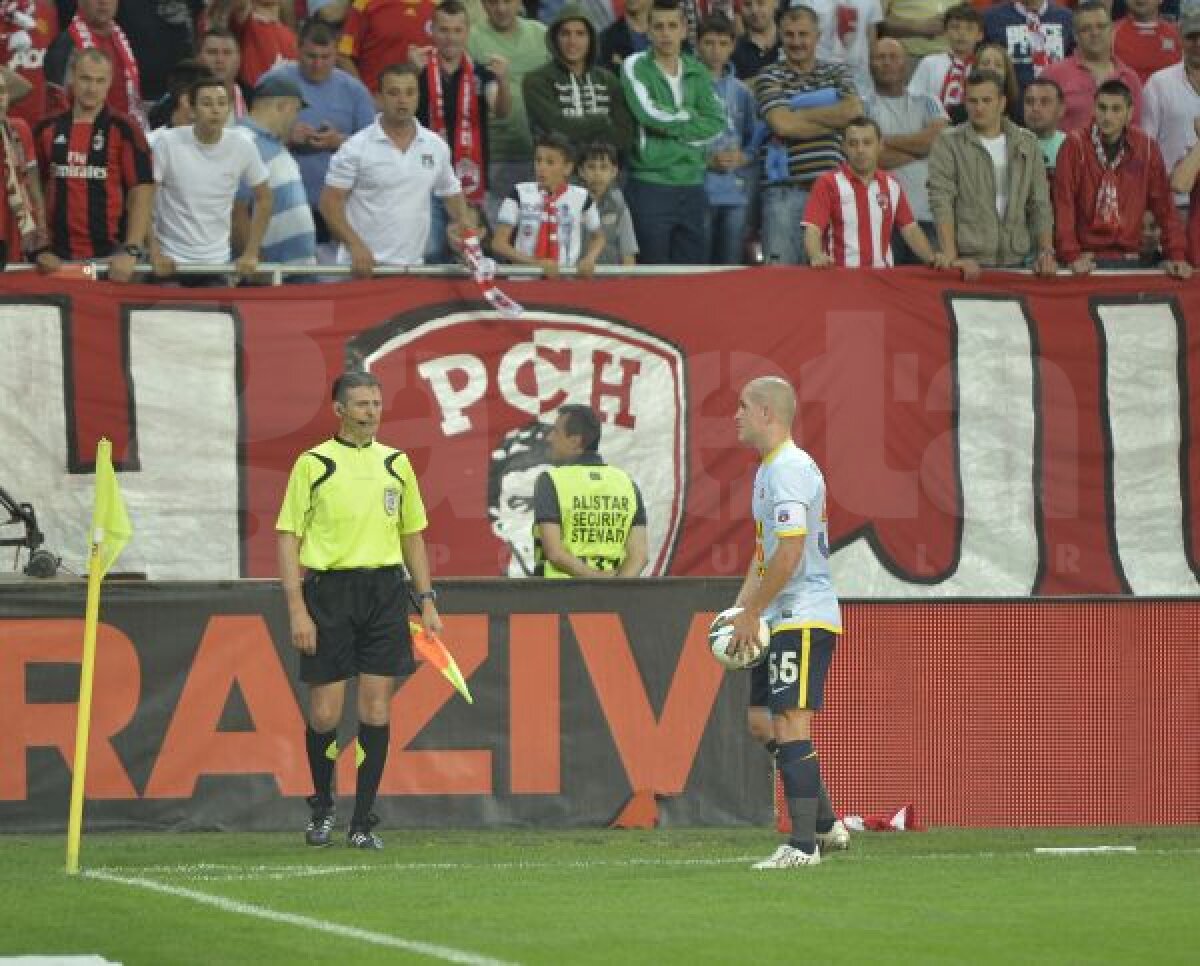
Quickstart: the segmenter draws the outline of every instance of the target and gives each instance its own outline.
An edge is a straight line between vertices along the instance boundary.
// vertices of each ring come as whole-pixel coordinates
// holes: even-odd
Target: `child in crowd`
[[[579,166],[579,178],[587,189],[598,211],[606,243],[596,264],[634,266],[639,249],[630,212],[620,188],[616,186],[619,170],[618,154],[614,145],[599,141],[585,148]]]
[[[985,36],[982,14],[967,2],[948,9],[944,16],[944,35],[948,48],[947,52],[928,54],[918,63],[909,82],[909,92],[916,95],[929,95],[941,103],[954,124],[965,121],[963,102],[966,78],[973,66],[977,48]]]
[[[519,182],[500,206],[492,249],[495,255],[513,263],[539,266],[547,277],[556,277],[562,268],[575,268],[580,275],[591,275],[605,244],[598,211],[586,189],[568,182],[574,166],[574,153],[568,140],[559,132],[551,132],[537,138],[534,155],[535,182]]]
[[[705,179],[711,218],[709,263],[720,265],[742,264],[748,211],[755,184],[751,145],[754,137],[757,107],[753,93],[735,76],[730,60],[737,39],[733,23],[719,13],[702,20],[698,28],[697,55],[713,76],[716,93],[724,108],[726,119],[725,131],[708,146],[708,168]]]

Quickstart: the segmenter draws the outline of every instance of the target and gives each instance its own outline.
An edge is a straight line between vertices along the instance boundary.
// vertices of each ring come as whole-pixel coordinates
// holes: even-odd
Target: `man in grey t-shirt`
[[[878,123],[883,135],[883,149],[880,165],[896,178],[904,189],[915,218],[928,238],[936,238],[926,184],[928,176],[928,153],[935,137],[949,122],[943,106],[928,94],[909,94],[906,84],[908,58],[901,43],[893,38],[882,38],[876,45],[871,60],[871,70],[876,92],[863,98],[866,115]],[[892,240],[895,264],[921,264],[919,260],[896,231]]]

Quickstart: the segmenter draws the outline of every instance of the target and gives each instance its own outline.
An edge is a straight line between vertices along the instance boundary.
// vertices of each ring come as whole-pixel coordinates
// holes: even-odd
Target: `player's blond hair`
[[[774,417],[784,426],[791,427],[794,420],[797,406],[795,390],[788,381],[780,377],[772,376],[764,376],[752,380],[747,386],[748,395],[771,412]]]

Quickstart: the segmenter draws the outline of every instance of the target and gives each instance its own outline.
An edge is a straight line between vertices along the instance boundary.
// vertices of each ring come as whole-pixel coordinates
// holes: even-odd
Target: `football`
[[[770,632],[767,622],[760,618],[757,649],[749,655],[730,656],[727,651],[732,639],[732,620],[743,611],[741,607],[733,607],[723,611],[716,616],[710,625],[709,636],[710,647],[713,655],[719,663],[729,670],[740,670],[754,666],[764,659],[769,648]]]

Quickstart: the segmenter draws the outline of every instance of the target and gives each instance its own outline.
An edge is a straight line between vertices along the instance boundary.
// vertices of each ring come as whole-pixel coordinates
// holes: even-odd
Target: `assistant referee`
[[[336,815],[332,787],[337,748],[337,728],[343,713],[346,681],[357,676],[359,765],[354,810],[348,830],[348,846],[367,849],[382,849],[382,841],[372,828],[379,822],[372,810],[388,752],[390,703],[397,677],[413,672],[414,664],[408,618],[407,570],[421,608],[421,622],[429,633],[441,632],[423,536],[427,518],[419,487],[407,455],[375,440],[382,414],[382,390],[378,379],[368,372],[345,372],[333,382],[333,411],[340,424],[336,436],[300,454],[294,465],[276,525],[280,573],[287,600],[292,644],[300,653],[300,677],[310,688],[306,748],[314,785],[306,842],[314,846],[330,845]]]

